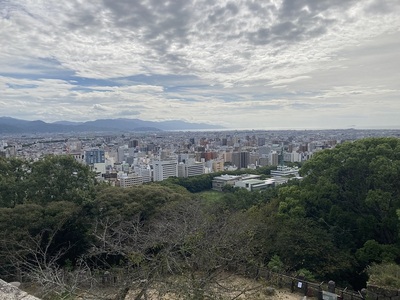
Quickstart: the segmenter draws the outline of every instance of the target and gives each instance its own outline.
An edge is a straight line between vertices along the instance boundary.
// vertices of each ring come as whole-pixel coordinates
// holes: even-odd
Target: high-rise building
[[[279,163],[279,156],[277,152],[275,151],[271,151],[271,153],[269,155],[269,165],[273,166],[277,166]]]
[[[105,161],[105,154],[104,150],[100,149],[94,149],[86,151],[85,152],[85,160],[86,164],[91,165],[95,164],[96,163],[104,163]]]
[[[119,163],[123,163],[121,162],[125,161],[125,148],[123,147],[119,147],[117,150],[117,160]]]
[[[156,181],[162,181],[170,177],[177,177],[178,175],[178,164],[177,160],[168,160],[164,161],[160,160],[158,161],[154,161],[153,164],[153,180]]]
[[[128,144],[129,148],[134,148],[138,147],[139,144],[138,140],[130,140]]]
[[[243,168],[247,168],[250,163],[250,153],[247,151],[243,151],[239,152],[233,152],[232,155],[232,163],[239,169]]]

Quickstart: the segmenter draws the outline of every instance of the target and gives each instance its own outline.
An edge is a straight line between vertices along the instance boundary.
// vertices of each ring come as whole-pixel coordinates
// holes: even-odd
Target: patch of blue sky
[[[82,89],[86,87],[93,87],[94,90],[96,86],[101,87],[108,87],[123,86],[125,85],[115,80],[99,79],[90,78],[74,76],[70,76],[68,79],[69,83],[70,83],[78,87],[81,87]]]
[[[171,100],[178,100],[182,102],[187,102],[192,103],[201,102],[201,100],[193,98],[188,97],[180,98],[176,99],[176,97],[170,98],[167,97],[166,99]]]
[[[137,75],[130,76],[119,78],[115,78],[116,81],[125,83],[126,84],[132,83],[137,84],[158,85],[170,88],[171,87],[192,85],[196,86],[197,81],[201,85],[199,78],[195,76],[191,75],[175,75],[171,74],[167,75],[153,74],[148,75],[146,74],[139,74]]]
[[[198,90],[209,89],[209,85],[200,84],[198,85],[183,85],[169,86],[165,87],[165,91],[168,92],[172,93],[179,92],[185,92],[189,91],[192,92],[196,92],[193,90]]]
[[[31,89],[39,87],[37,86],[39,85],[31,84],[14,84],[6,83],[7,86],[12,89]]]
[[[294,92],[296,93],[290,92],[264,93],[254,94],[252,97],[253,100],[265,100],[284,99],[302,98],[305,97],[311,97],[320,93],[316,92],[310,92],[304,91],[306,92],[300,91],[302,92]]]

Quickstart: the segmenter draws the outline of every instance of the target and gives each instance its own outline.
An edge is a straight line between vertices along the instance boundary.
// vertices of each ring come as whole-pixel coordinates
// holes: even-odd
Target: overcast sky
[[[400,128],[400,0],[232,0],[66,0],[0,0],[0,116],[8,116],[27,120],[43,120],[49,122],[62,120],[83,121],[105,118],[138,118],[144,120],[179,120],[217,124],[236,129],[307,128]]]

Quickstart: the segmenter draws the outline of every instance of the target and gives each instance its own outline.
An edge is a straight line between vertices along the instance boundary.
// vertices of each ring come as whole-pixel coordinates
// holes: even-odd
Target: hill
[[[222,126],[199,123],[192,123],[175,120],[158,122],[150,121],[145,121],[138,119],[101,119],[93,121],[83,122],[78,122],[60,121],[52,123],[47,123],[40,120],[33,121],[29,121],[6,117],[0,117],[0,133],[4,134],[9,133],[13,134],[18,133],[45,133],[86,132],[101,131],[105,132],[110,131],[119,131],[123,132],[130,131],[161,131],[184,130],[218,129],[224,128]]]

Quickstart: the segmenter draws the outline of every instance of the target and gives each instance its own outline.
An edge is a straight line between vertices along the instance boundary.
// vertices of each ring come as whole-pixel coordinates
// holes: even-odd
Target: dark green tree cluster
[[[212,181],[215,174],[204,174],[202,175],[184,178],[180,177],[171,177],[166,180],[161,184],[166,185],[172,184],[179,185],[185,188],[190,192],[192,193],[196,193],[212,189]]]
[[[88,209],[95,198],[95,183],[94,176],[87,167],[75,161],[71,156],[49,156],[37,161],[31,161],[19,159],[8,159],[0,158],[0,224],[1,228],[0,239],[0,264],[3,274],[16,272],[15,267],[28,263],[27,269],[39,262],[34,252],[45,254],[40,260],[45,261],[57,255],[60,262],[69,259],[74,260],[85,251],[89,245],[89,237],[87,233],[90,223],[86,217]]]
[[[400,208],[400,140],[395,138],[370,138],[340,145],[333,149],[319,152],[309,161],[305,163],[301,170],[304,180],[299,183],[282,187],[279,191],[279,203],[277,207],[278,215],[286,216],[292,219],[306,220],[319,228],[320,234],[316,235],[319,240],[328,238],[329,242],[324,246],[326,250],[335,249],[336,253],[340,253],[341,261],[348,264],[347,272],[366,275],[364,271],[366,266],[373,262],[400,262],[399,221],[395,211]]]

